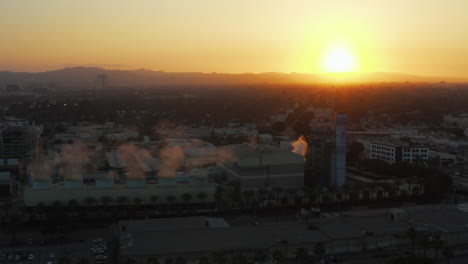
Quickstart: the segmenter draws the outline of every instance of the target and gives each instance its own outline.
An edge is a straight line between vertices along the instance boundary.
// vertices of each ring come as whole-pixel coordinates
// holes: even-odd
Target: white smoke
[[[306,155],[308,146],[307,141],[306,141],[304,136],[302,134],[297,140],[291,143],[291,145],[293,148],[291,152],[304,156]]]

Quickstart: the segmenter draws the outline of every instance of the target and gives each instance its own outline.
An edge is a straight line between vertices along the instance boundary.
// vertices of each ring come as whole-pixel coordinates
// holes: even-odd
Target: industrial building
[[[462,204],[457,206],[447,205],[432,205],[359,211],[345,212],[338,214],[322,214],[321,217],[286,222],[255,218],[256,225],[240,221],[206,217],[194,217],[120,221],[117,230],[120,241],[120,257],[124,262],[128,257],[142,263],[149,257],[157,257],[162,262],[169,258],[182,257],[189,261],[195,261],[204,256],[210,256],[214,252],[225,251],[227,257],[241,254],[250,258],[254,256],[256,249],[264,250],[269,256],[274,250],[279,249],[289,258],[295,258],[296,249],[300,247],[305,249],[310,257],[314,255],[314,246],[319,242],[323,243],[327,254],[355,253],[369,250],[408,245],[409,241],[407,235],[409,228],[414,227],[418,235],[426,235],[433,232],[440,234],[441,238],[452,246],[466,244],[468,240],[468,232],[466,228],[468,221],[467,204]]]
[[[265,189],[279,187],[287,189],[301,189],[304,185],[304,156],[294,153],[287,149],[282,149],[276,146],[263,144],[252,146],[246,143],[229,146],[222,150],[228,154],[227,161],[219,164],[220,167],[229,179],[239,182],[242,190],[252,190]]]
[[[195,140],[186,140],[184,141],[169,141],[155,156],[147,149],[128,144],[102,150],[89,150],[85,144],[67,144],[60,153],[51,157],[36,160],[28,166],[29,186],[24,186],[24,200],[26,206],[34,206],[40,203],[48,205],[56,201],[64,203],[74,200],[84,205],[85,199],[92,198],[98,202],[103,197],[108,197],[108,204],[118,204],[119,197],[124,196],[130,204],[136,198],[143,204],[158,203],[166,203],[167,196],[173,196],[173,202],[182,202],[181,195],[188,192],[194,197],[200,193],[204,193],[206,198],[202,201],[194,199],[190,202],[212,202],[217,185],[210,180],[220,173],[216,165],[216,149],[210,144]],[[155,201],[154,196],[158,196],[158,201]]]

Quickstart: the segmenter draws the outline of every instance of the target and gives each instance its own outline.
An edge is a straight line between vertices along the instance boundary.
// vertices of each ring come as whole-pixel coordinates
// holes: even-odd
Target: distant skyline
[[[337,45],[345,47],[352,56],[352,71],[363,72],[395,72],[426,76],[442,76],[468,78],[468,1],[462,0],[335,0],[325,1],[303,0],[235,0],[177,0],[173,1],[157,0],[102,0],[98,1],[84,0],[79,1],[65,0],[25,0],[19,1],[5,0],[0,2],[1,15],[0,70],[35,72],[82,65],[115,69],[131,69],[142,68],[172,72],[202,72],[239,73],[282,72],[319,73],[327,70],[321,66],[328,49]],[[342,65],[332,65],[331,69],[345,69]]]

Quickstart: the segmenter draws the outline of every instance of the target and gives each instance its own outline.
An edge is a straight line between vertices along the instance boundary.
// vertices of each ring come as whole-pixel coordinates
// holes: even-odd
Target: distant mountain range
[[[103,74],[107,76],[110,86],[144,85],[149,86],[176,85],[193,85],[197,86],[212,85],[268,84],[303,83],[325,83],[336,82],[359,83],[400,82],[438,83],[443,81],[454,83],[468,83],[468,78],[436,77],[419,76],[397,73],[376,72],[370,73],[328,73],[322,74],[286,73],[260,73],[256,74],[250,73],[237,74],[215,73],[181,72],[168,72],[147,70],[143,69],[131,70],[111,70],[93,67],[72,67],[58,70],[35,73],[16,72],[0,71],[0,84],[18,83],[24,85],[30,85],[34,84],[45,85],[49,83],[54,83],[60,86],[72,86],[87,87],[94,86],[98,75]]]

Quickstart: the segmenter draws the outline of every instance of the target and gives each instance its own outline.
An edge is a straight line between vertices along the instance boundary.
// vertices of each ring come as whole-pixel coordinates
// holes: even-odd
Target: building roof
[[[280,245],[286,241],[290,245],[299,245],[318,242],[328,239],[317,230],[309,230],[305,224],[300,222],[292,223],[277,223],[252,226],[211,228],[206,225],[206,218],[191,218],[154,219],[152,220],[138,220],[133,223],[128,223],[132,221],[123,221],[119,222],[120,230],[122,230],[122,224],[126,225],[125,232],[131,234],[133,241],[133,247],[120,249],[123,255],[142,255],[165,254],[176,254],[194,252],[210,252],[218,250],[228,250],[260,248],[267,248]]]

